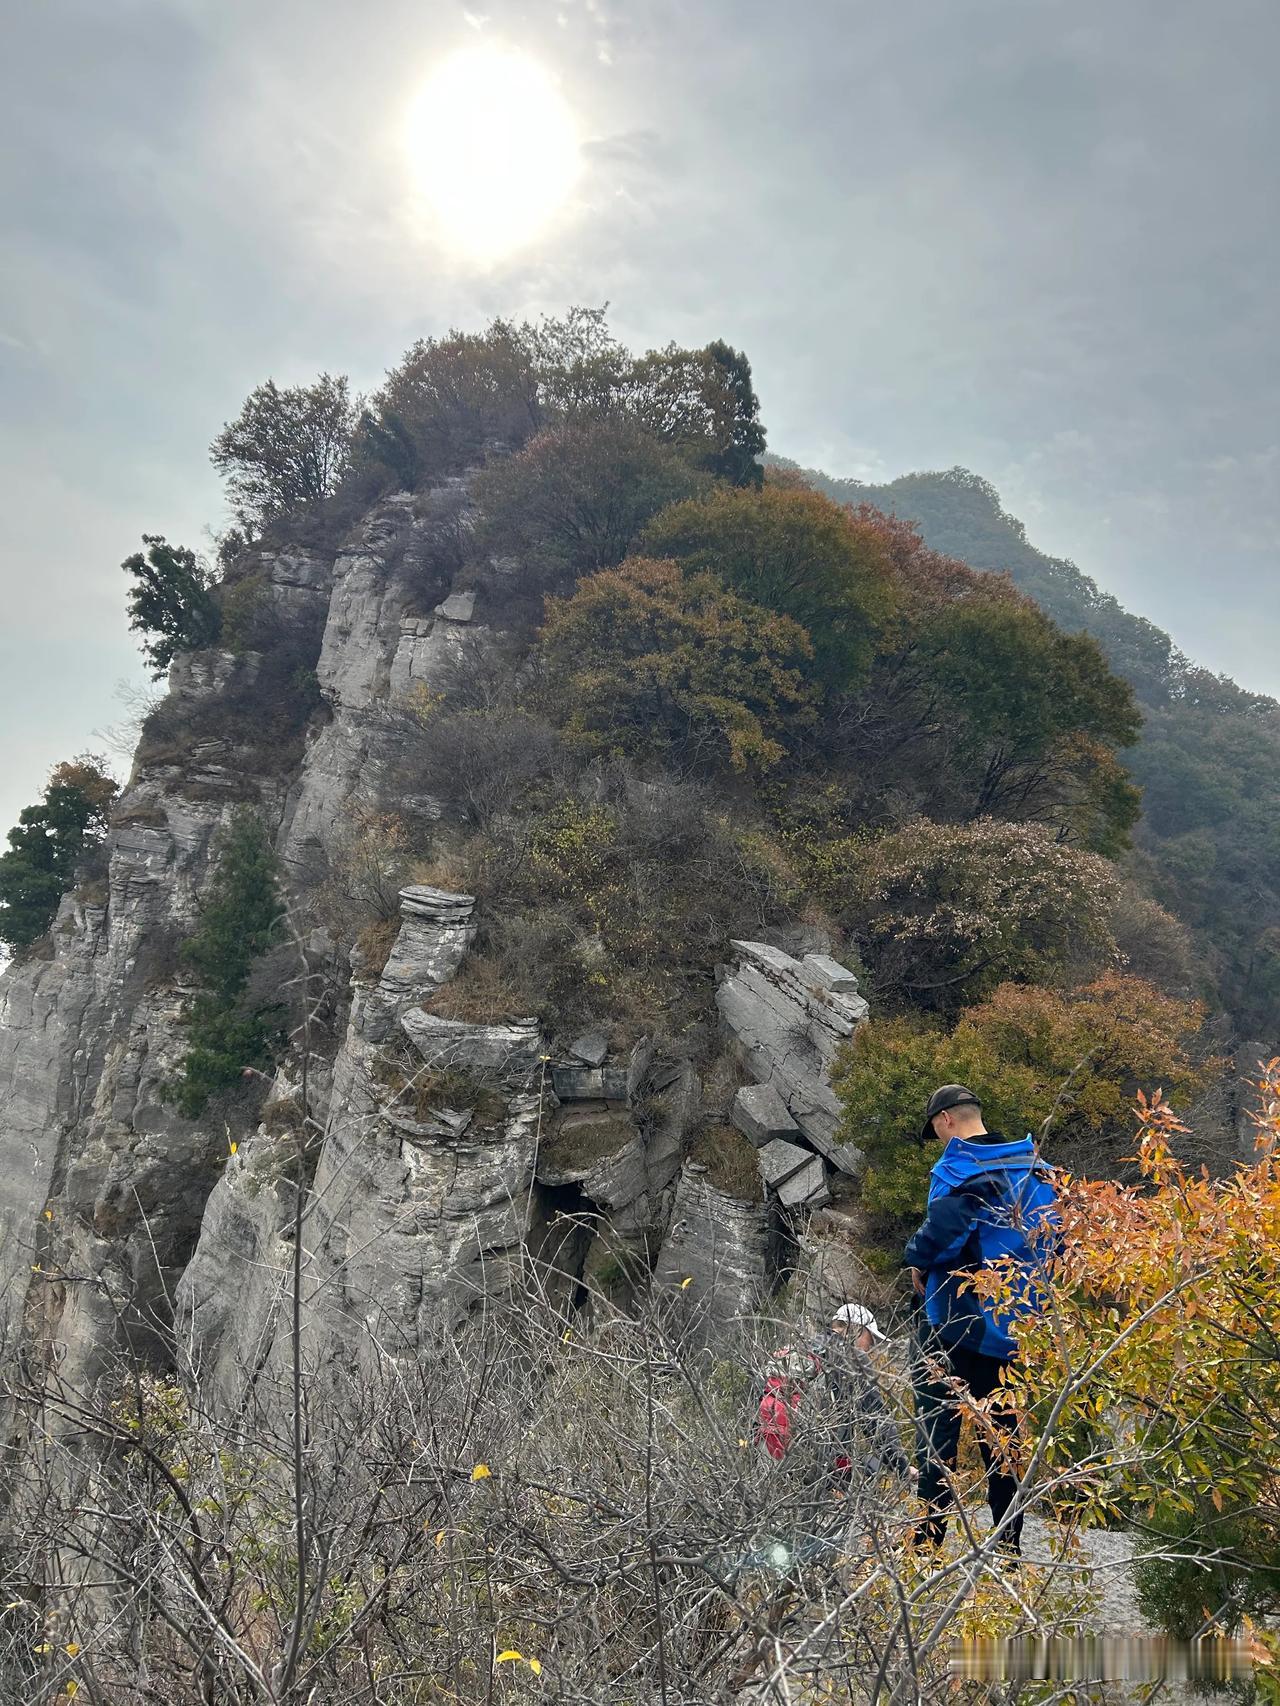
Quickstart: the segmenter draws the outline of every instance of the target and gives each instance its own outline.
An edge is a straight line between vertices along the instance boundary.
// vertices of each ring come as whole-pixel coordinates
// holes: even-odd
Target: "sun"
[[[404,138],[415,177],[447,244],[480,260],[495,260],[539,236],[568,198],[578,174],[581,156],[572,113],[545,69],[527,54],[495,45],[481,45],[454,52],[434,69],[410,105]]]

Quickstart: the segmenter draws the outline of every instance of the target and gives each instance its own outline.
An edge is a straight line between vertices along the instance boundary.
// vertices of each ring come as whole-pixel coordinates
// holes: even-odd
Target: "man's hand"
[[[912,1267],[909,1271],[911,1275],[912,1283],[915,1292],[921,1296],[925,1295],[926,1287],[925,1276],[922,1270]]]

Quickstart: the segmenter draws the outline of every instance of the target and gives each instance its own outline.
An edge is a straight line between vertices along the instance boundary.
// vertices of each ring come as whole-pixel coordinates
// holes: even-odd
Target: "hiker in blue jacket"
[[[1017,1317],[1037,1307],[1037,1275],[1057,1223],[1056,1196],[1049,1171],[1039,1159],[1031,1135],[1013,1142],[986,1130],[978,1097],[964,1085],[943,1085],[929,1098],[922,1137],[942,1140],[945,1147],[932,1168],[926,1218],[906,1246],[903,1259],[923,1308],[916,1393],[920,1450],[920,1493],[927,1511],[915,1537],[917,1545],[939,1547],[945,1536],[965,1398],[983,1399],[997,1392],[1017,1348],[1011,1330]],[[990,1417],[1008,1450],[998,1451],[985,1428],[978,1430],[993,1524],[999,1530],[1018,1490],[1010,1462],[1017,1419],[1011,1409],[996,1403]],[[980,1300],[970,1282],[977,1271],[1006,1258],[1018,1265],[1012,1299],[1000,1310]],[[1000,1531],[997,1543],[1006,1555],[1019,1555],[1022,1519],[1019,1512]]]

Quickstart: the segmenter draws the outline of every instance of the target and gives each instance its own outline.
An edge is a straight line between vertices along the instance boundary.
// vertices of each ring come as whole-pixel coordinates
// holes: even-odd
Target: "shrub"
[[[792,730],[814,720],[813,696],[801,673],[813,647],[796,622],[748,603],[706,573],[685,578],[675,563],[631,557],[618,568],[588,577],[568,600],[549,600],[540,646],[549,704],[564,728],[589,751],[640,754],[682,765],[727,764],[735,770],[768,770],[785,755],[784,740]]]
[[[201,987],[188,1005],[181,1020],[189,1042],[176,1076],[161,1091],[187,1118],[199,1117],[209,1099],[236,1084],[248,1067],[262,1067],[269,1061],[278,1010],[276,1004],[253,1001],[247,989],[254,964],[275,942],[284,911],[279,889],[277,858],[261,820],[245,810],[234,814],[218,843],[216,864],[195,930],[181,948],[181,958],[195,973]]]
[[[441,695],[443,706],[427,688],[411,702],[410,713],[417,727],[404,748],[401,763],[405,784],[451,802],[468,825],[481,831],[516,807],[524,791],[554,772],[561,752],[558,733],[544,720],[516,709],[449,711],[449,696]]]
[[[697,491],[706,481],[681,454],[627,419],[606,418],[555,427],[540,434],[516,455],[487,469],[475,482],[475,497],[481,513],[481,540],[490,550],[517,555],[526,578],[537,588],[554,591],[568,588],[578,577],[619,564],[646,522],[662,508]]]
[[[946,1013],[972,1003],[1004,981],[1064,981],[1114,961],[1116,949],[1109,927],[1120,884],[1114,869],[1100,856],[1067,847],[1043,826],[986,820],[966,825],[946,825],[920,819],[875,840],[855,838],[818,849],[814,875],[821,894],[855,934],[881,1000]]]
[[[8,849],[0,858],[0,941],[17,950],[28,948],[44,934],[52,922],[63,895],[74,886],[78,867],[104,842],[109,811],[119,787],[105,772],[105,760],[86,754],[54,767],[40,803],[21,810],[18,826],[8,832]]]
[[[165,675],[176,652],[202,649],[217,643],[221,626],[220,610],[210,594],[212,575],[189,548],[169,545],[162,535],[142,535],[147,553],[137,552],[126,558],[121,567],[137,581],[127,594],[131,630],[156,636],[143,644],[143,652],[154,679]]]
[[[221,742],[228,750],[228,795],[239,781],[242,791],[254,775],[279,775],[292,769],[300,759],[303,737],[310,719],[323,706],[315,668],[322,630],[314,621],[285,620],[272,600],[254,600],[245,617],[247,641],[239,667],[217,695],[202,695],[198,700],[164,700],[144,719],[136,761],[146,766],[183,763],[197,744],[209,741]]]
[[[877,632],[889,616],[893,596],[889,554],[878,531],[814,492],[769,485],[760,490],[719,487],[700,497],[675,504],[650,523],[642,538],[645,551],[655,556],[676,558],[691,572],[710,571],[747,600],[793,618],[811,635],[815,650],[815,671],[828,687],[847,689],[864,677],[872,657]]]
[[[520,327],[499,319],[480,335],[451,330],[444,338],[417,341],[360,419],[356,457],[384,468],[400,488],[411,489],[432,476],[459,472],[480,457],[486,446],[496,439],[517,448],[537,429],[542,420],[534,358]]]
[[[897,593],[895,613],[883,631],[866,692],[830,732],[831,755],[854,771],[864,801],[893,789],[916,800],[916,809],[933,818],[998,817],[1047,823],[1073,842],[1110,855],[1122,849],[1137,816],[1138,796],[1116,753],[1134,742],[1141,721],[1129,686],[1109,668],[1099,645],[1087,635],[1065,633],[1003,576],[980,572],[925,547],[915,527],[864,505],[854,512],[855,524],[878,536],[888,557]]]
[[[373,1074],[375,1081],[389,1092],[392,1101],[406,1116],[423,1124],[442,1109],[469,1110],[485,1123],[500,1121],[505,1116],[507,1103],[501,1093],[468,1071],[459,1067],[429,1068],[408,1046],[382,1052],[374,1063]]]
[[[1046,1472],[1087,1492],[1085,1520],[1137,1517],[1146,1531],[1169,1536],[1173,1551],[1139,1578],[1145,1601],[1176,1633],[1187,1634],[1199,1608],[1232,1628],[1245,1613],[1273,1612],[1280,1599],[1275,1433],[1280,1393],[1275,1324],[1280,1308],[1280,1065],[1277,1059],[1263,1072],[1256,1158],[1217,1180],[1174,1154],[1191,1136],[1159,1096],[1139,1106],[1143,1125],[1136,1145],[1143,1177],[1133,1185],[1076,1180],[1060,1197],[1061,1229],[1042,1314],[1023,1323],[1012,1389],[1025,1410],[1048,1425],[1039,1446]],[[1082,1461],[1072,1449],[1079,1432],[1104,1417],[1107,1430],[1097,1452]],[[997,1304],[1008,1295],[1010,1276],[993,1270],[979,1284]],[[1190,1592],[1192,1560],[1198,1560],[1199,1589]]]

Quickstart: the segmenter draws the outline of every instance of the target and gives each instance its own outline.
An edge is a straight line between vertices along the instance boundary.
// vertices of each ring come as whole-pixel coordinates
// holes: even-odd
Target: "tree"
[[[866,773],[918,788],[918,805],[934,818],[995,816],[1048,823],[1064,837],[1108,855],[1122,851],[1138,813],[1138,796],[1116,753],[1135,742],[1142,721],[1130,688],[1110,670],[1097,643],[1087,635],[1064,633],[1004,578],[981,573],[924,547],[914,527],[863,506],[857,520],[880,533],[892,563],[898,596],[894,620],[886,630],[866,692],[843,726],[849,731],[849,760]]]
[[[127,593],[131,629],[157,637],[144,642],[142,650],[155,679],[164,675],[177,652],[201,649],[216,644],[222,626],[219,608],[208,592],[214,577],[189,548],[168,544],[162,535],[142,535],[146,553],[135,552],[122,562],[123,571],[134,576],[137,583]]]
[[[806,634],[793,620],[750,604],[707,573],[685,577],[673,562],[634,557],[580,582],[571,599],[550,599],[540,645],[551,706],[568,732],[594,750],[635,754],[643,751],[677,763],[728,763],[734,770],[768,770],[783,757],[787,733],[814,719],[812,690],[804,683],[803,668],[813,651]]]
[[[750,364],[745,354],[734,349],[722,340],[716,340],[707,346],[706,353],[723,374],[728,395],[734,400],[727,437],[720,447],[708,458],[706,465],[712,473],[735,486],[761,488],[764,481],[764,471],[760,460],[766,449],[766,434],[759,418],[759,401],[754,389]]]
[[[544,421],[532,328],[497,319],[481,334],[452,330],[444,337],[417,341],[360,418],[357,456],[386,467],[400,486],[411,490],[423,479],[458,472],[479,459],[495,441],[518,450]]]
[[[482,537],[491,549],[514,553],[532,585],[554,591],[567,588],[580,576],[619,564],[645,523],[663,507],[700,489],[706,481],[680,453],[626,419],[606,418],[551,428],[537,436],[520,453],[485,470],[475,483],[475,495],[482,514]]]
[[[815,674],[826,687],[847,691],[864,677],[873,653],[876,635],[892,605],[892,573],[887,550],[877,531],[814,492],[767,484],[762,490],[718,487],[704,496],[674,504],[646,528],[642,545],[653,555],[678,559],[690,572],[709,571],[750,601],[794,618],[813,638]]]
[[[254,999],[248,987],[256,961],[276,942],[284,908],[279,888],[278,860],[261,820],[245,810],[234,815],[219,841],[216,865],[195,931],[182,946],[181,958],[193,969],[201,986],[182,1016],[189,1043],[177,1075],[162,1092],[187,1118],[197,1118],[210,1098],[233,1085],[248,1067],[265,1065],[270,1056],[273,1020],[278,1004]]]
[[[1059,1167],[1107,1176],[1122,1174],[1133,1144],[1131,1109],[1138,1092],[1162,1086],[1174,1105],[1185,1108],[1220,1069],[1219,1061],[1195,1061],[1189,1049],[1205,1017],[1201,1004],[1167,997],[1140,979],[1111,972],[1069,993],[1037,985],[1002,984],[982,1003],[964,1010],[952,1032],[916,1017],[878,1018],[861,1027],[840,1058],[834,1083],[844,1105],[844,1136],[867,1156],[861,1198],[873,1235],[889,1249],[897,1248],[919,1218],[934,1153],[917,1142],[922,1110],[938,1083],[963,1082],[979,1094],[988,1126],[1013,1138],[1029,1130],[1043,1135],[1045,1156]]]
[[[347,377],[325,374],[310,385],[281,389],[271,380],[253,390],[236,419],[226,425],[210,447],[213,465],[228,478],[229,492],[241,524],[260,532],[270,520],[324,498],[334,490],[348,463],[353,433],[360,413],[360,401],[350,395]]]
[[[54,768],[40,803],[21,810],[18,826],[8,833],[9,848],[0,858],[0,940],[13,949],[26,949],[44,934],[53,920],[62,896],[73,886],[78,865],[105,840],[109,810],[119,787],[104,769],[105,760],[86,754]]]
[[[1068,847],[1042,826],[989,819],[966,825],[947,825],[918,819],[873,841],[854,837],[821,850],[822,869],[814,875],[820,891],[854,933],[881,1000],[952,1014],[1007,981],[1043,982],[1115,961],[1110,919],[1119,890],[1118,874],[1102,857]]]

